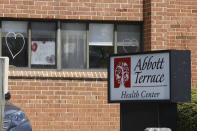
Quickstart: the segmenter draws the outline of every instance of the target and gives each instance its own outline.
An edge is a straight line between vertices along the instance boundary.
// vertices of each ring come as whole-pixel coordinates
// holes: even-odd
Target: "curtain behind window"
[[[62,67],[65,68],[80,68],[78,69],[86,68],[86,26],[85,24],[63,23],[62,26]]]

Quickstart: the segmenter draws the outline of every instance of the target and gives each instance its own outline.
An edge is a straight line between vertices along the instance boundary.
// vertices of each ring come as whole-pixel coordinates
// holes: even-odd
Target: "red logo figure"
[[[124,87],[126,88],[130,88],[131,86],[131,77],[130,79],[131,71],[131,58],[129,57],[127,58],[115,58],[114,61],[114,88]]]

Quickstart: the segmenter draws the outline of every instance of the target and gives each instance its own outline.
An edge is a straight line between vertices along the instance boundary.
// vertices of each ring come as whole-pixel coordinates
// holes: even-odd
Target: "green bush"
[[[192,98],[191,103],[182,103],[178,104],[178,131],[197,131],[197,88],[192,88],[191,92]]]

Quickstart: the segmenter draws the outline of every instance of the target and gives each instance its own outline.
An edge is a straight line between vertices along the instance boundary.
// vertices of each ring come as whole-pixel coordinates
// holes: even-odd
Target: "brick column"
[[[197,58],[196,60],[197,54],[197,50],[196,46],[197,40],[197,8],[196,10],[197,1],[195,0],[189,0],[191,1],[185,0],[147,0],[145,1],[144,2],[144,18],[143,16],[144,22],[144,49],[147,50],[163,50],[167,49],[186,50],[191,50],[192,70],[192,87],[197,87]]]
[[[146,0],[145,2],[144,0],[143,7],[143,13],[144,29],[144,50],[146,51],[151,50],[151,0]]]

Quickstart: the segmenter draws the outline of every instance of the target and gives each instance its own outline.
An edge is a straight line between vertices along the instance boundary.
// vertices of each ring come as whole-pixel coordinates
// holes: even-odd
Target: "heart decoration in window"
[[[43,44],[46,44],[46,41],[42,41]]]
[[[48,63],[54,63],[55,59],[55,55],[50,55],[52,56],[47,56],[46,59]]]
[[[37,43],[33,43],[31,47],[32,51],[36,52],[38,47],[38,44]]]
[[[6,34],[6,39],[5,37],[6,43],[6,45],[13,59],[18,55],[21,53],[24,48],[25,44],[25,40],[23,35],[20,33],[10,32]]]

